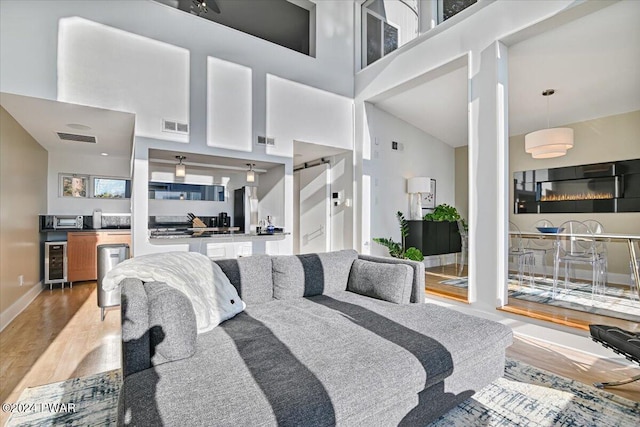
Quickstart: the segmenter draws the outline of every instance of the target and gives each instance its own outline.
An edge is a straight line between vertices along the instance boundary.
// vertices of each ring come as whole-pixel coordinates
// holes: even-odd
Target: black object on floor
[[[627,359],[640,365],[640,334],[627,331],[620,328],[611,326],[594,324],[589,326],[591,338],[605,347],[611,349],[616,353],[625,356]],[[596,388],[602,388],[627,384],[635,381],[640,380],[640,375],[637,375],[627,380],[612,382],[593,383]]]

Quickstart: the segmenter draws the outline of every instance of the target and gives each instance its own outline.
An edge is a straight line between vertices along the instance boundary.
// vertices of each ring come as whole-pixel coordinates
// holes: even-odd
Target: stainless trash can
[[[105,308],[120,305],[121,292],[119,287],[108,292],[103,290],[102,283],[105,275],[115,266],[121,262],[129,258],[129,246],[126,244],[106,244],[97,246],[97,301],[98,305],[101,309],[101,320],[104,321],[105,315]]]

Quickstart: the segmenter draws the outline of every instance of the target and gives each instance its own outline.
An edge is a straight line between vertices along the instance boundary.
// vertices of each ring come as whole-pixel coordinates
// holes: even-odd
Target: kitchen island
[[[229,227],[225,228],[207,229],[198,228],[176,229],[149,229],[149,242],[153,245],[186,245],[189,251],[202,253],[212,259],[234,258],[259,254],[276,254],[280,253],[278,242],[283,240],[292,233],[286,232],[275,232],[271,234],[238,232],[236,227]]]

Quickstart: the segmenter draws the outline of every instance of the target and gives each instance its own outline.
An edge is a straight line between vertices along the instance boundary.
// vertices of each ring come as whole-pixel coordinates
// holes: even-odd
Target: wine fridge
[[[63,288],[66,281],[67,283],[67,244],[66,240],[61,242],[45,242],[44,268],[45,284],[49,284],[51,290],[53,284],[62,283]]]

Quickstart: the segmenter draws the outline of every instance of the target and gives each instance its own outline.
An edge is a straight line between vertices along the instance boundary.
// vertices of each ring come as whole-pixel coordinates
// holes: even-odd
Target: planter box
[[[453,222],[441,222],[418,220],[409,220],[407,223],[409,232],[405,242],[406,247],[415,247],[421,250],[424,256],[444,254],[461,252],[461,237],[458,230],[457,223]]]

